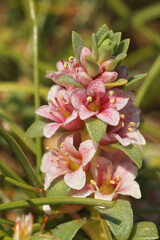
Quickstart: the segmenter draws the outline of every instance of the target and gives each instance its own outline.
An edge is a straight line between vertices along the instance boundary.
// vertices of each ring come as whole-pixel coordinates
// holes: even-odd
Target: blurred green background
[[[143,148],[144,164],[143,168],[140,172],[138,179],[142,189],[143,197],[141,201],[134,201],[135,207],[149,207],[160,206],[160,111],[160,36],[160,1],[152,0],[76,0],[35,0],[36,6],[39,35],[39,72],[41,89],[40,93],[41,97],[41,103],[45,103],[47,92],[52,83],[52,81],[45,78],[46,72],[55,70],[55,65],[57,61],[62,59],[67,60],[73,53],[71,42],[71,34],[72,30],[78,31],[84,39],[88,47],[91,47],[91,33],[96,32],[99,27],[105,23],[114,31],[122,31],[122,38],[130,38],[131,40],[128,56],[125,61],[130,70],[130,76],[133,75],[147,72],[148,76],[136,85],[134,89],[137,96],[136,104],[140,106],[142,110],[142,123],[140,128],[147,141],[147,145]],[[25,130],[27,129],[34,120],[34,98],[32,52],[32,23],[30,17],[28,0],[0,0],[0,122],[5,129],[11,128],[6,121],[6,117],[11,119]],[[19,174],[23,176],[22,171],[16,166],[14,158],[7,145],[0,138],[0,158],[4,160],[7,164]],[[4,192],[0,192],[0,201],[5,202],[6,198],[15,200],[23,197],[15,189],[12,193],[10,186],[4,184],[3,188]],[[160,225],[160,220],[157,213],[137,215],[140,219],[149,219]],[[18,140],[24,149],[31,161],[34,162],[34,157],[30,150],[27,149],[20,140]],[[11,133],[16,136],[15,128],[12,127]]]

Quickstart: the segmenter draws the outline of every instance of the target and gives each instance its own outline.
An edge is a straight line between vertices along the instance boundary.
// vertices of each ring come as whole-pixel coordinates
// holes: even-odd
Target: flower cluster
[[[110,31],[105,24],[96,33],[92,35],[92,51],[85,47],[82,39],[75,31],[72,38],[75,57],[70,57],[68,61],[59,61],[57,64],[57,72],[47,74],[46,77],[52,79],[55,84],[51,88],[47,96],[48,104],[40,107],[35,113],[51,121],[45,125],[43,130],[44,136],[48,138],[52,137],[58,129],[63,129],[68,131],[59,139],[56,149],[51,149],[45,153],[42,160],[41,171],[45,173],[45,189],[47,190],[55,179],[59,177],[64,177],[64,181],[70,188],[70,196],[86,197],[93,194],[96,199],[112,200],[117,198],[121,195],[129,195],[136,198],[140,198],[141,196],[139,185],[135,180],[137,173],[137,167],[131,159],[122,151],[110,151],[108,146],[116,144],[120,144],[124,148],[132,144],[141,145],[145,145],[145,140],[138,130],[140,119],[140,109],[134,105],[135,99],[134,95],[131,90],[128,90],[127,86],[132,84],[132,80],[127,79],[128,73],[128,67],[124,65],[120,65],[122,60],[125,58],[129,43],[128,39],[121,41],[121,34]]]

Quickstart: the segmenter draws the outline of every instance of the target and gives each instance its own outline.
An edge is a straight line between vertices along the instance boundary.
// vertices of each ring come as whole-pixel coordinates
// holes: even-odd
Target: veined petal
[[[79,115],[80,119],[85,120],[95,115],[97,112],[92,112],[87,109],[84,105],[81,105],[79,109]]]
[[[91,161],[95,154],[97,149],[98,145],[94,144],[92,140],[87,140],[83,142],[80,145],[79,150],[82,156],[82,165],[84,166],[86,165]]]
[[[69,123],[76,119],[78,116],[78,114],[76,110],[74,110],[71,115],[67,118],[63,124],[63,126],[64,126]]]
[[[128,195],[133,197],[137,199],[140,199],[141,197],[141,193],[139,185],[136,181],[129,181],[131,182],[126,181],[123,185],[121,185],[120,189],[118,189],[117,193],[124,195]]]
[[[95,116],[98,116],[96,117],[107,123],[110,125],[114,126],[118,125],[120,119],[120,115],[118,111],[117,110],[112,108],[107,108],[109,109],[106,109],[100,113],[99,113]]]
[[[114,194],[115,193],[109,194],[102,194],[101,192],[97,191],[96,191],[94,195],[94,198],[97,199],[105,200],[112,201]]]
[[[144,138],[139,131],[140,130],[134,129],[134,130],[133,134],[132,132],[128,132],[126,135],[131,141],[131,143],[136,143],[138,145],[145,145],[146,143],[145,139]]]
[[[52,106],[48,105],[44,105],[40,107],[35,111],[36,114],[45,118],[50,119],[54,121],[59,122],[63,121],[63,116],[61,116],[61,114],[57,111],[54,110]]]
[[[81,84],[85,87],[86,87],[94,80],[85,72],[79,72],[81,73],[77,74],[77,82]]]
[[[62,124],[56,123],[50,123],[46,125],[45,126],[43,129],[43,133],[46,138],[49,138],[54,135],[56,131],[60,128]]]
[[[104,82],[104,83],[108,83],[113,82],[116,80],[118,75],[117,72],[113,72],[115,71],[111,72],[103,72],[99,77],[98,75],[97,80],[100,80]]]
[[[57,98],[57,93],[64,88],[62,88],[62,87],[56,84],[57,85],[53,85],[50,89],[48,93],[47,100],[53,100],[56,96]]]
[[[106,90],[105,89],[104,83],[102,81],[98,80],[93,80],[95,81],[92,81],[89,85],[87,89],[87,95],[92,95],[92,92],[97,94],[101,94],[102,97],[104,95]]]
[[[86,99],[87,98],[86,91],[85,89],[81,89],[78,88],[74,89],[71,93],[71,100],[72,104],[75,109],[79,109],[79,107]]]
[[[83,168],[81,165],[77,170],[72,172],[73,173],[69,173],[64,176],[64,180],[67,185],[72,188],[75,189],[79,190],[83,188],[85,184],[86,180],[86,175],[84,171],[83,172]]]
[[[94,187],[90,184],[86,184],[81,190],[74,190],[71,192],[71,196],[76,197],[80,197],[84,198],[89,196],[90,195],[95,192],[95,191]]]
[[[74,135],[75,133],[68,135],[64,140],[64,145],[65,151],[72,155],[73,157],[77,158],[81,158],[81,155],[79,151],[78,152],[74,146]]]
[[[80,59],[80,61],[83,67],[85,68],[85,56],[91,56],[92,54],[93,53],[89,50],[91,49],[89,49],[85,47],[84,47],[81,52]]]

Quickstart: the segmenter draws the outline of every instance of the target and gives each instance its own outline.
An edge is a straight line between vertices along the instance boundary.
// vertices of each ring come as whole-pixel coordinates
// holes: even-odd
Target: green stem
[[[5,210],[21,208],[25,208],[33,206],[52,205],[70,204],[81,205],[100,206],[107,207],[112,207],[114,203],[114,202],[109,201],[101,200],[90,198],[65,197],[61,198],[54,198],[48,197],[46,198],[37,198],[33,199],[10,202],[5,204],[1,204],[0,207],[0,211],[5,211]]]
[[[30,13],[32,21],[33,27],[33,58],[34,76],[34,85],[35,91],[34,95],[35,99],[35,109],[37,109],[40,105],[39,88],[39,82],[38,65],[38,33],[37,20],[35,10],[35,5],[34,0],[29,0]],[[40,173],[40,168],[42,151],[41,143],[42,145],[41,138],[37,137],[36,140],[36,152],[37,150],[36,159],[36,169],[38,176]],[[39,116],[37,114],[36,116],[36,120],[39,120]]]
[[[12,226],[14,226],[15,222],[13,221],[12,221],[5,219],[0,218],[0,224],[6,224]]]
[[[104,232],[106,239],[107,240],[113,240],[111,234],[111,233],[108,226],[106,221],[102,218],[100,220],[102,228]]]

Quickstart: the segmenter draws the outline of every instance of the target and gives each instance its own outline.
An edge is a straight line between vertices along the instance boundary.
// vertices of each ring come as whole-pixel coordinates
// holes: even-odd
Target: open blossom
[[[63,128],[70,131],[81,129],[83,125],[83,121],[79,118],[77,110],[75,110],[71,103],[70,96],[68,92],[62,87],[57,85],[54,85],[50,90],[47,98],[49,103],[40,107],[36,110],[36,114],[48,119],[54,121],[53,123],[49,123],[44,126],[43,132],[45,137],[50,138],[59,128]]]
[[[98,199],[109,200],[109,201],[117,198],[119,194],[122,195],[128,195],[138,199],[142,196],[141,195],[140,189],[138,184],[134,179],[136,178],[137,174],[137,167],[133,164],[129,158],[120,152],[119,151],[115,153],[112,152],[108,153],[106,153],[107,157],[97,157],[93,159],[91,163],[91,168],[93,177],[94,178],[90,180],[90,184],[86,184],[83,189],[82,189],[78,191],[73,191],[73,196],[78,197],[86,197],[93,193],[94,193],[94,198]]]
[[[105,71],[105,68],[113,59],[108,60],[101,64],[101,66],[99,63],[99,71],[97,74],[97,76],[93,77],[89,76],[86,69],[85,58],[87,56],[92,56],[92,53],[88,48],[84,47],[81,52],[80,60],[82,67],[81,65],[80,67],[75,58],[71,57],[70,56],[69,61],[60,61],[57,63],[57,67],[58,71],[53,73],[47,74],[46,76],[47,78],[51,78],[54,82],[59,84],[65,87],[70,90],[71,90],[75,87],[63,83],[59,83],[57,80],[60,76],[64,75],[68,75],[72,76],[77,83],[81,84],[85,87],[86,87],[94,80],[99,80],[103,82],[103,83],[107,83],[114,82],[118,77],[119,79],[118,75],[122,78],[126,78],[128,74],[127,68],[124,65],[123,68],[117,69],[118,73],[115,71]]]
[[[33,218],[31,214],[27,214],[29,215],[22,215],[22,217],[17,217],[16,220],[14,228],[14,234],[13,239],[16,240],[29,240],[32,233]]]
[[[53,149],[53,150],[46,153],[44,155],[42,159],[41,171],[45,173],[46,172],[44,188],[48,188],[53,180],[60,176],[64,175],[64,180],[67,185],[72,188],[78,190],[84,187],[86,180],[86,172],[88,169],[88,164],[92,159],[97,149],[97,145],[94,144],[92,140],[87,140],[83,142],[82,142],[79,134],[78,133],[74,133],[65,137],[62,137],[58,144],[58,149]]]
[[[85,120],[94,116],[105,122],[110,125],[114,126],[118,125],[118,124],[120,120],[120,110],[121,110],[125,107],[129,100],[132,94],[128,91],[126,91],[116,88],[115,89],[106,91],[105,87],[102,83],[102,82],[97,80],[93,82],[89,85],[87,89],[80,89],[78,88],[73,90],[71,94],[71,100],[72,104],[79,114],[79,116],[81,120]]]
[[[132,98],[133,99],[129,101],[125,108],[120,111],[120,120],[118,125],[114,127],[108,128],[107,131],[104,136],[100,143],[103,145],[106,145],[110,143],[119,142],[124,146],[128,146],[130,144],[145,145],[145,143],[146,143],[144,138],[141,134],[137,128],[138,128],[140,121],[140,109],[132,104],[134,104],[134,99]]]

